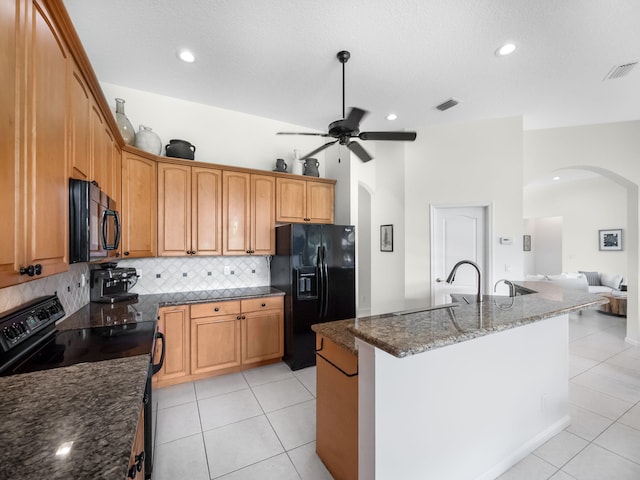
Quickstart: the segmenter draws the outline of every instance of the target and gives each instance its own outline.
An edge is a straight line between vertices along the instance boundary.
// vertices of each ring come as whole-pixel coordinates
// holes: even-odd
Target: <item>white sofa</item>
[[[609,294],[613,291],[620,290],[625,281],[621,274],[611,274],[599,272],[591,272],[581,271],[578,273],[585,275],[588,283],[588,289],[589,293],[602,294]]]
[[[531,281],[549,281],[565,288],[569,288],[581,290],[589,293],[600,294],[607,294],[620,289],[624,282],[624,278],[619,274],[611,274],[596,272],[581,272],[574,273],[565,273],[553,275],[527,275],[525,279]]]

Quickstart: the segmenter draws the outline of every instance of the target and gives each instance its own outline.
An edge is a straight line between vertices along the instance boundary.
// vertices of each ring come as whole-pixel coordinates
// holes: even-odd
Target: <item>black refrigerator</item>
[[[284,328],[285,346],[284,360],[293,371],[315,365],[315,334],[311,329],[312,324],[351,318],[355,317],[355,227],[342,225],[312,224],[287,224],[276,227],[276,253],[271,262],[271,286],[285,292],[284,307]]]

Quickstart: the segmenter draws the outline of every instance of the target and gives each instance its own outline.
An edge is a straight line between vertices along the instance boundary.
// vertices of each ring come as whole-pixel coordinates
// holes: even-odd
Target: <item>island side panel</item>
[[[359,466],[361,474],[368,473],[366,478],[383,480],[396,478],[411,479],[433,478],[462,479],[493,479],[569,425],[568,402],[568,315],[563,315],[404,358],[394,357],[358,339],[360,380],[359,389],[360,437]]]

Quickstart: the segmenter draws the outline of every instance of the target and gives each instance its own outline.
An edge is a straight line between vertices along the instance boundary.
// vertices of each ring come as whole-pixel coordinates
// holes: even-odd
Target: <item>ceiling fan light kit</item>
[[[301,157],[301,160],[305,160],[337,143],[345,146],[359,158],[362,162],[368,162],[374,158],[353,138],[365,141],[369,140],[384,141],[414,141],[416,138],[416,132],[393,131],[371,132],[360,132],[360,122],[369,112],[355,107],[351,108],[349,114],[345,116],[345,64],[350,58],[350,52],[344,50],[337,53],[336,57],[342,65],[342,119],[330,123],[328,127],[328,133],[312,133],[278,132],[278,135],[305,135],[325,137],[331,137],[335,139],[324,144],[316,149]]]

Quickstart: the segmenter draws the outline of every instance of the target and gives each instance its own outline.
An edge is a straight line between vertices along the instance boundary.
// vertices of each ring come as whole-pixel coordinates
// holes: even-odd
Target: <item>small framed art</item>
[[[393,252],[393,225],[381,225],[380,230],[380,251],[385,252]]]
[[[622,250],[622,229],[610,229],[608,230],[599,230],[599,250],[604,251],[618,251]]]

